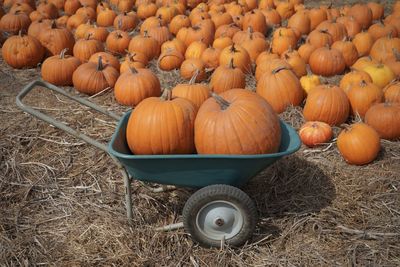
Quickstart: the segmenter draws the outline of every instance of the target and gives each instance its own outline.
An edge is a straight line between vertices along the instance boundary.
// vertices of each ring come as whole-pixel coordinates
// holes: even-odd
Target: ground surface
[[[125,215],[123,183],[120,174],[110,158],[104,153],[20,111],[15,104],[15,97],[22,87],[31,81],[39,78],[38,70],[13,70],[0,60],[0,266],[24,266],[45,265],[68,266],[92,265],[161,266],[308,266],[358,265],[363,266],[400,266],[400,260],[400,142],[382,141],[382,150],[377,160],[367,166],[357,167],[346,164],[339,154],[335,144],[328,145],[312,150],[303,147],[299,152],[278,162],[255,177],[243,190],[255,199],[260,215],[260,220],[252,242],[238,250],[226,248],[209,250],[198,247],[182,230],[169,233],[154,232],[153,227],[178,221],[185,201],[192,191],[184,189],[158,194],[152,193],[137,183],[133,183],[134,221],[133,226],[128,226]],[[115,122],[80,107],[63,98],[38,88],[26,102],[66,123],[79,129],[104,142],[108,142],[115,127]],[[90,100],[120,114],[128,109],[117,105],[111,91]],[[298,129],[303,120],[299,108],[291,108],[280,116]],[[164,87],[171,87],[177,82],[178,72],[158,73]],[[72,88],[64,88],[70,92],[76,94]],[[249,77],[249,84],[255,84]]]

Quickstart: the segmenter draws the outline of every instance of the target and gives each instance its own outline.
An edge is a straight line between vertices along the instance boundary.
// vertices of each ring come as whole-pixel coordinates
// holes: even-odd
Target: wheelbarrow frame
[[[235,204],[240,205],[246,202],[245,209],[252,210],[251,217],[255,217],[255,206],[245,193],[236,188],[241,186],[258,173],[282,157],[293,153],[298,150],[301,144],[297,133],[288,125],[280,120],[282,130],[282,140],[279,152],[272,154],[248,155],[133,155],[126,144],[125,129],[131,111],[126,112],[122,118],[112,112],[78,96],[71,95],[64,90],[54,85],[40,80],[36,80],[26,85],[16,97],[16,105],[27,113],[63,131],[96,147],[110,155],[121,173],[123,178],[125,190],[125,202],[128,221],[132,223],[132,203],[131,178],[141,181],[152,182],[165,185],[158,188],[150,188],[155,193],[177,188],[171,185],[202,188],[211,190],[198,190],[186,203],[183,213],[185,223],[176,223],[154,229],[160,231],[168,231],[184,227],[187,229],[196,228],[196,225],[190,225],[191,221],[186,219],[194,216],[190,209],[202,200],[201,194],[206,195],[210,198],[217,197],[221,190],[231,197],[238,196]],[[110,142],[106,145],[72,128],[50,116],[35,109],[22,101],[37,86],[43,87],[62,95],[82,105],[90,108],[119,122]],[[216,245],[214,241],[206,240],[201,240],[201,234],[196,239],[205,246]],[[167,166],[172,162],[178,166],[171,169]],[[237,244],[242,244],[245,239],[240,237]],[[255,228],[254,221],[249,227]],[[154,165],[160,166],[154,171]],[[190,178],[184,180],[186,174]],[[195,236],[197,231],[191,231]],[[218,205],[225,205],[220,201]],[[198,209],[202,207],[195,207],[192,209]],[[155,179],[157,175],[161,177]],[[219,168],[220,163],[223,167]]]

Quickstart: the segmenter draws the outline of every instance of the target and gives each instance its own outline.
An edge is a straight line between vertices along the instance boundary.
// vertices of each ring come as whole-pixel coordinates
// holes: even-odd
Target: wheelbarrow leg
[[[132,223],[132,217],[133,219],[132,212],[132,196],[130,183],[130,179],[128,174],[124,167],[123,169],[122,167],[121,172],[123,176],[125,191],[126,209],[128,221],[130,223]]]

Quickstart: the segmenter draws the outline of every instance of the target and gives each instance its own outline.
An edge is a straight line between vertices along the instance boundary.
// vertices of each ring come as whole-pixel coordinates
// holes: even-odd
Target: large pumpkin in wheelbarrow
[[[279,120],[277,115],[269,103],[257,94],[244,89],[231,89],[219,95],[213,93],[211,98],[205,101],[199,110],[195,122],[195,143],[198,154],[264,154],[278,152],[281,139],[281,130]]]

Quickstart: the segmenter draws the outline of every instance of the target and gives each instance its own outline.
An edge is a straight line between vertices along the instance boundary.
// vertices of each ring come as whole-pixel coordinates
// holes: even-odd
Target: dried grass
[[[203,249],[194,244],[182,230],[166,233],[154,232],[153,227],[179,221],[182,207],[193,190],[181,189],[166,193],[152,193],[137,182],[133,183],[134,220],[132,227],[127,224],[124,206],[124,189],[121,177],[111,159],[104,153],[20,111],[15,105],[15,97],[19,90],[30,81],[39,77],[37,70],[12,70],[0,61],[0,116],[2,124],[0,130],[0,262],[2,266],[54,265],[59,266],[101,265],[136,266],[321,266],[343,265],[378,266],[400,266],[400,191],[400,142],[382,141],[382,150],[377,160],[368,165],[360,167],[347,165],[338,152],[334,142],[315,149],[302,148],[295,154],[279,161],[255,177],[244,189],[255,200],[260,213],[260,219],[252,242],[237,250],[226,247],[222,249]],[[108,141],[115,127],[115,122],[38,88],[28,102],[61,120],[104,142]],[[115,103],[112,92],[106,92],[91,100],[121,115],[127,109]],[[294,107],[281,114],[282,118],[298,129],[303,121],[300,108]],[[176,72],[160,73],[163,87],[172,87],[180,81]],[[250,87],[254,88],[254,78],[248,77]],[[72,88],[64,88],[70,92],[76,94]]]

